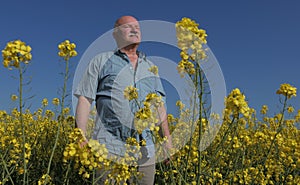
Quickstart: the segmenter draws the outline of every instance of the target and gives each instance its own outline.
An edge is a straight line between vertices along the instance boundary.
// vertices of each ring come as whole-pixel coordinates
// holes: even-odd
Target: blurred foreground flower
[[[154,65],[152,66],[151,66],[148,70],[154,74],[154,75],[158,75],[158,67]]]
[[[206,37],[207,37],[206,31],[198,28],[199,24],[189,18],[184,17],[179,21],[176,24],[176,30],[178,42],[178,47],[183,51],[188,54],[188,50],[192,50],[192,53],[190,53],[190,56],[192,60],[199,60],[206,58],[206,56],[205,52],[202,48],[202,45],[207,43]]]
[[[25,44],[27,43],[20,41],[22,40],[16,40],[14,41],[8,42],[4,50],[2,50],[3,63],[4,67],[11,69],[10,66],[12,66],[16,68],[19,68],[20,64],[20,62],[22,62],[26,64],[32,59],[31,51],[31,47],[27,45]]]
[[[182,59],[178,64],[177,69],[179,73],[182,77],[185,72],[190,75],[194,75],[196,72],[193,61],[194,62],[199,62],[199,61],[207,58],[206,49],[204,49],[203,45],[207,43],[206,37],[207,37],[206,31],[198,28],[199,24],[189,18],[184,17],[179,21],[176,24],[176,34],[178,43],[177,44],[178,46],[181,50],[180,55]]]
[[[129,86],[125,88],[124,91],[124,98],[130,100],[137,99],[138,97],[138,95],[137,88],[136,88],[132,86]]]

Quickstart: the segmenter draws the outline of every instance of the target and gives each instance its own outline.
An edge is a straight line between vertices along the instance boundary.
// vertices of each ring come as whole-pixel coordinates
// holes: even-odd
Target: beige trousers
[[[138,171],[142,173],[143,175],[141,179],[137,182],[132,182],[134,180],[129,180],[132,181],[127,183],[128,184],[146,185],[152,185],[154,184],[155,170],[155,156],[147,160],[138,166]],[[99,181],[98,183],[99,185],[103,185],[104,184],[108,174],[110,173],[108,172],[107,171]],[[113,181],[111,184],[115,184]],[[101,173],[102,172],[99,172],[99,176]]]

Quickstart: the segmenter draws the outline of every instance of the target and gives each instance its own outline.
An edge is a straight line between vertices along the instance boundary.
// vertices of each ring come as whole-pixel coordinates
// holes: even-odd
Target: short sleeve
[[[162,100],[163,100],[165,104],[166,102],[166,94],[161,81],[160,77],[156,77],[155,80],[156,78],[156,84],[155,91],[158,95],[162,96]]]
[[[84,96],[91,99],[95,100],[96,95],[97,91],[98,82],[99,78],[100,68],[101,67],[100,63],[99,58],[95,57],[89,63],[86,69],[82,75],[82,77],[77,87],[74,92],[74,95],[77,96]]]

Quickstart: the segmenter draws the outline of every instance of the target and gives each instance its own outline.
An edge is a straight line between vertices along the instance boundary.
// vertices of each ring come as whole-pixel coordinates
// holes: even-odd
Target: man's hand
[[[164,163],[167,165],[169,165],[172,159],[172,150],[173,146],[172,145],[172,141],[170,137],[171,136],[169,136],[165,144],[164,145],[164,156],[165,158]]]
[[[79,142],[80,148],[81,148],[85,147],[88,143],[88,140],[86,140],[84,141],[80,143]]]

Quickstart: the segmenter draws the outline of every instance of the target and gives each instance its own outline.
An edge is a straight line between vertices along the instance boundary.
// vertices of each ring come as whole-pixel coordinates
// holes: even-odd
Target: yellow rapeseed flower
[[[54,105],[58,106],[60,102],[61,101],[57,98],[53,98],[52,103]]]
[[[300,110],[298,110],[298,111],[294,118],[296,122],[300,122]]]
[[[18,98],[18,96],[14,94],[12,96],[11,94],[11,99],[12,101],[16,101]]]
[[[180,107],[179,108],[179,110],[182,110],[185,106],[179,99],[176,103],[176,106]]]
[[[192,61],[205,59],[207,57],[206,52],[202,45],[207,43],[206,39],[207,35],[205,30],[201,29],[198,28],[199,24],[195,22],[195,21],[185,17],[178,21],[175,26],[176,28],[176,32],[178,43],[177,42],[178,47],[182,50],[180,54],[182,59],[184,60],[188,60],[188,59],[192,60]],[[191,50],[190,54],[188,54],[189,49],[190,50]]]
[[[70,109],[71,108],[67,107],[63,109],[63,114],[68,115],[70,113]]]
[[[262,114],[266,114],[268,110],[268,106],[267,105],[263,105],[260,112]]]
[[[190,74],[191,75],[195,74],[196,70],[195,72],[194,64],[188,60],[184,60],[184,59],[180,61],[177,66],[178,73],[182,76],[180,77],[183,77],[183,74],[186,73]]]
[[[136,88],[132,86],[129,86],[125,88],[124,91],[124,98],[128,99],[129,100],[137,99],[138,97],[138,95],[137,88]]]
[[[47,174],[45,174],[39,179],[38,184],[39,185],[45,185],[43,184],[51,185],[52,184],[51,179],[51,177]]]
[[[292,85],[285,83],[286,84],[281,84],[280,88],[276,91],[277,94],[281,94],[287,97],[288,99],[292,97],[292,96],[296,96],[297,88],[292,86]]]
[[[8,43],[7,44],[4,50],[2,50],[3,63],[4,67],[11,69],[10,67],[12,66],[16,68],[19,68],[20,64],[20,62],[23,62],[24,64],[28,64],[28,63],[32,58],[31,51],[31,47],[24,42],[23,42],[20,40],[16,40]]]
[[[75,43],[71,43],[69,40],[65,40],[65,41],[59,44],[58,47],[59,50],[58,55],[64,59],[66,61],[70,59],[72,57],[77,56],[77,53],[75,49],[76,47]]]
[[[293,113],[294,112],[294,108],[291,106],[290,105],[287,109],[288,113]]]
[[[249,109],[248,104],[245,99],[246,99],[244,94],[242,94],[238,88],[236,88],[230,93],[226,99],[226,110],[229,110],[227,111],[232,112],[235,117],[238,116],[239,113],[243,114],[246,117],[250,116],[249,115],[250,107]]]
[[[48,104],[48,99],[46,98],[45,97],[42,101],[42,105],[45,106],[49,105]]]
[[[149,105],[146,103],[150,103],[150,105],[154,105],[152,106],[157,107],[163,106],[163,104],[162,97],[159,95],[155,93],[151,93],[147,94],[147,95],[145,99],[144,105],[147,106]]]
[[[158,75],[158,67],[154,65],[152,66],[151,66],[148,70],[154,74],[154,75]]]

